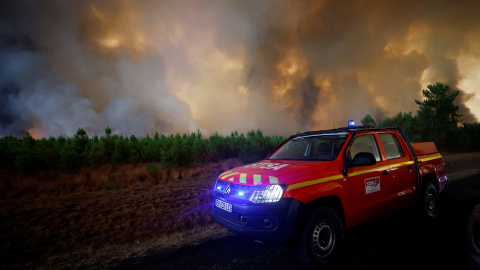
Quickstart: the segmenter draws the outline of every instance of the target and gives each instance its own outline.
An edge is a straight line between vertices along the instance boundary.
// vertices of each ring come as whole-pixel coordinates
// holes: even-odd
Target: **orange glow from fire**
[[[117,3],[119,11],[114,13],[106,6],[98,6],[101,4],[91,4],[89,9],[85,12],[88,19],[84,24],[86,30],[85,34],[105,53],[111,53],[120,48],[124,48],[128,50],[130,54],[136,55],[146,51],[146,40],[143,34],[136,25],[139,16],[139,12],[132,3],[125,1],[120,1]]]
[[[294,91],[295,85],[298,81],[303,79],[305,77],[307,70],[307,61],[301,57],[297,51],[293,50],[286,55],[276,66],[279,75],[274,78],[271,83],[272,89],[272,94],[273,100],[278,107],[283,109],[288,108],[294,106],[294,101],[291,97],[291,95],[295,95]]]

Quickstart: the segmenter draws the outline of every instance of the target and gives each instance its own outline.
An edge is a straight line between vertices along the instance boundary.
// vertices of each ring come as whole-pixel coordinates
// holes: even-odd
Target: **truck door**
[[[415,167],[413,158],[404,143],[405,148],[400,144],[399,137],[393,132],[391,133],[379,133],[378,135],[383,147],[383,152],[382,154],[388,162],[390,169],[390,174],[393,188],[392,203],[402,207],[414,198],[414,187],[416,183],[416,178]]]
[[[356,154],[363,152],[372,153],[376,160],[376,164],[371,166],[364,166],[352,167],[347,169],[348,179],[350,183],[351,191],[352,215],[352,219],[353,223],[357,224],[373,217],[384,211],[387,206],[385,202],[388,197],[387,193],[389,189],[388,183],[389,177],[389,166],[387,160],[382,160],[376,139],[374,134],[366,134],[357,136],[352,143],[347,154],[347,158],[350,162]]]

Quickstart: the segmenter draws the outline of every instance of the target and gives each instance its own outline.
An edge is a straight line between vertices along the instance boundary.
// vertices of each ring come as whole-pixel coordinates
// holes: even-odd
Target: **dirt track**
[[[466,269],[465,239],[468,218],[471,210],[480,200],[480,178],[478,174],[454,181],[446,192],[442,194],[442,215],[435,222],[427,222],[419,219],[408,209],[356,227],[346,232],[343,256],[336,269]],[[307,269],[295,259],[291,250],[285,248],[266,246],[235,235],[232,235],[218,239],[205,241],[196,245],[185,246],[181,248],[159,251],[152,251],[146,256],[113,263],[111,267],[119,269],[237,269]]]

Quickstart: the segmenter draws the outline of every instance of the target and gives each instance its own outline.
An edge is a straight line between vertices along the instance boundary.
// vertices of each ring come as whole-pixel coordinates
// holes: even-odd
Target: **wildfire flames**
[[[235,130],[242,132],[259,128],[266,133],[287,135],[301,131],[343,126],[348,119],[360,120],[367,113],[380,120],[400,112],[417,111],[416,99],[422,99],[421,92],[430,83],[441,82],[462,91],[458,102],[465,122],[475,122],[480,115],[479,79],[480,61],[480,18],[476,13],[480,8],[479,1],[348,1],[301,1],[287,0],[265,1],[112,1],[14,1],[2,4],[0,27],[0,96],[0,136],[21,135],[27,130],[38,137],[73,135],[78,128],[84,128],[90,134],[103,134],[103,129],[109,125],[115,133],[142,136],[157,131],[161,133],[192,132],[200,129],[204,134],[225,133]]]

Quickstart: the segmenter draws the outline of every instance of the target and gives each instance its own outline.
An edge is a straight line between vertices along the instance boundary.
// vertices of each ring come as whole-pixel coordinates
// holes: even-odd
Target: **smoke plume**
[[[400,112],[416,112],[415,99],[422,99],[421,92],[427,85],[442,82],[462,92],[457,101],[465,122],[478,121],[480,97],[476,70],[480,70],[480,18],[476,13],[480,8],[479,1],[335,1],[331,0],[313,1],[278,0],[270,1],[193,1],[129,1],[125,0],[83,1],[19,1],[0,3],[0,136],[12,135],[21,136],[27,131],[37,137],[72,136],[78,128],[84,128],[89,135],[102,134],[107,125],[117,134],[145,136],[156,131],[165,134],[201,131],[206,135],[217,132],[224,134],[234,130],[241,132],[259,128],[267,134],[287,135],[301,131],[344,126],[348,119],[360,120],[367,113],[380,120]]]

